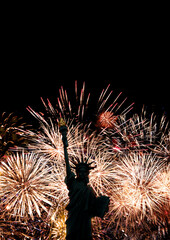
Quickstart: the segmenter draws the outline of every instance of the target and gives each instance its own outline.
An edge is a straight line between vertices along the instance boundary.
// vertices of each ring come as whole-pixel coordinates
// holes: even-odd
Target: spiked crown
[[[94,166],[90,166],[94,163],[96,162],[93,161],[89,163],[88,162],[89,158],[88,157],[85,161],[83,158],[84,157],[81,157],[81,161],[80,162],[79,158],[75,158],[77,159],[75,160],[76,159],[72,160],[72,162],[74,166],[71,167],[73,168],[77,171],[75,172],[79,171],[80,168],[86,168],[88,172],[96,167],[96,165]]]

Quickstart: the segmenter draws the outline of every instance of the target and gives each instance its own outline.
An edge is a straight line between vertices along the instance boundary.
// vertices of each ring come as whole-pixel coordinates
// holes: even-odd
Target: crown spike
[[[88,157],[85,162],[87,164],[88,161],[90,157]]]

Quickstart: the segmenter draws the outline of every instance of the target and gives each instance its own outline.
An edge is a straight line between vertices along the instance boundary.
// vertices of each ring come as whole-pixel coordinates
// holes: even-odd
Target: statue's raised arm
[[[71,167],[69,163],[67,148],[68,147],[67,134],[67,127],[63,119],[61,119],[59,124],[60,128],[60,132],[62,135],[62,139],[64,146],[64,151],[66,167],[66,172],[67,176],[66,177],[65,182],[69,191],[68,196],[69,194],[69,203],[66,208],[68,212],[68,217],[66,221],[66,240],[92,240],[91,218],[97,216],[103,218],[104,214],[108,211],[109,199],[107,196],[103,196],[97,197],[94,191],[89,184],[89,171],[96,166],[92,167],[90,162],[88,164],[88,157],[86,161],[81,160],[81,162],[77,162],[75,167],[76,175],[71,171]]]
[[[63,119],[64,118],[61,118],[59,124],[59,128],[60,132],[62,135],[62,139],[64,147],[64,152],[66,167],[66,171],[67,177],[69,177],[71,173],[71,168],[69,162],[67,149],[68,145],[67,136],[67,130],[68,132],[66,124]]]

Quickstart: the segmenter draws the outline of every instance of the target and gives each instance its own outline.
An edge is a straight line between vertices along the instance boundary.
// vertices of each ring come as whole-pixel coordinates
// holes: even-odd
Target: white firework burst
[[[52,177],[51,172],[51,168],[47,166],[47,161],[43,158],[33,153],[23,153],[17,153],[8,157],[6,162],[2,162],[1,168],[0,183],[0,190],[1,206],[5,206],[5,210],[14,216],[28,217],[29,215],[33,220],[35,211],[41,217],[41,210],[48,212],[48,207],[53,205],[52,200],[56,197],[54,193],[55,188],[55,184]]]
[[[118,218],[120,222],[124,217],[126,224],[126,228],[129,224],[135,227],[137,222],[141,222],[146,217],[152,220],[153,222],[158,220],[157,215],[159,215],[167,200],[162,194],[163,188],[158,182],[158,177],[164,169],[164,163],[160,161],[156,156],[152,154],[142,153],[130,153],[130,154],[122,156],[120,160],[117,164],[115,168],[115,189],[113,186],[113,191],[111,203],[113,204],[110,211],[114,220]]]

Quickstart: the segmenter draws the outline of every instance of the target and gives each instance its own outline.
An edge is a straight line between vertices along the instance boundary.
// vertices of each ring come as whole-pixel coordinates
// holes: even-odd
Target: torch
[[[68,132],[66,124],[63,118],[60,118],[59,125],[59,130],[62,135],[62,139],[64,146],[64,147],[68,147],[67,134],[67,130]]]

